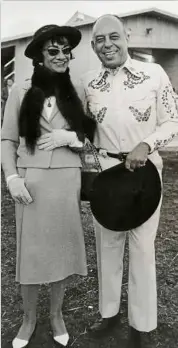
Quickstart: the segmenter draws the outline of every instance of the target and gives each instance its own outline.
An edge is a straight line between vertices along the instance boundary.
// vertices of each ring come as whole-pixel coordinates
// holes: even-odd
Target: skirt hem
[[[46,281],[30,282],[20,282],[20,280],[15,279],[15,282],[20,283],[22,285],[32,285],[30,284],[34,285],[49,284],[55,282],[61,281],[71,276],[76,275],[83,276],[87,276],[88,273],[86,272],[74,272],[76,273],[71,273],[65,276],[66,277],[61,277],[60,279],[60,277],[56,279]]]

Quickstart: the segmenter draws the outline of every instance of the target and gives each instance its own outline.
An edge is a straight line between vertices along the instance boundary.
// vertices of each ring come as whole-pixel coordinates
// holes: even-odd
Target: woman
[[[16,204],[17,252],[16,275],[16,281],[20,282],[23,301],[24,315],[22,326],[13,342],[13,348],[26,347],[34,331],[36,324],[36,307],[39,284],[44,283],[51,283],[50,318],[54,340],[63,345],[67,345],[69,338],[62,315],[62,306],[66,283],[72,274],[87,275],[85,250],[79,203],[80,189],[80,172],[81,162],[76,149],[82,147],[84,138],[82,126],[84,114],[80,101],[70,79],[68,66],[72,55],[71,50],[79,44],[82,35],[77,29],[69,27],[60,27],[56,25],[48,25],[41,28],[36,32],[32,41],[25,50],[25,55],[33,61],[34,69],[31,82],[25,85],[14,87],[8,100],[6,108],[2,132],[2,162],[8,188]]]

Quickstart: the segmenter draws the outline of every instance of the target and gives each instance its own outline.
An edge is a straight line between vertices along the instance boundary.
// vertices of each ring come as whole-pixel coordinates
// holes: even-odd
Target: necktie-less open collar
[[[141,77],[140,74],[140,73],[134,66],[133,61],[129,55],[125,63],[121,66],[117,67],[113,69],[111,68],[105,67],[102,65],[98,72],[97,77],[96,75],[95,82],[96,84],[100,82],[103,77],[107,75],[107,76],[112,75],[110,76],[115,76],[117,75],[119,71],[124,70],[124,69],[128,71],[133,75],[139,78]]]

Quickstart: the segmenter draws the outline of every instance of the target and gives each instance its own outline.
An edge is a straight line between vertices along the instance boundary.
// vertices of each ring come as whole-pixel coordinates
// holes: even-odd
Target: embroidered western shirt
[[[103,148],[110,152],[129,152],[138,144],[143,141],[149,144],[152,153],[160,147],[164,146],[178,135],[178,113],[176,105],[176,98],[168,77],[160,65],[153,63],[147,63],[134,60],[129,57],[121,68],[113,70],[101,67],[100,71],[91,71],[84,75],[82,79],[82,84],[84,89],[85,99],[84,103],[88,116],[97,121],[97,127],[94,138],[94,143],[96,147]]]

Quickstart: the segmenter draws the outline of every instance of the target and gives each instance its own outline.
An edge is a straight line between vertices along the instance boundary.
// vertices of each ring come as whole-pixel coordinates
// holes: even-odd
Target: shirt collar
[[[109,68],[105,67],[102,65],[98,72],[96,79],[95,78],[96,83],[99,83],[105,74],[111,75],[114,76],[121,70],[125,69],[127,70],[133,75],[139,78],[140,77],[140,73],[136,68],[134,65],[134,62],[128,54],[128,57],[124,64],[121,66],[114,69]]]
[[[131,74],[137,76],[135,77],[140,77],[140,73],[134,65],[134,61],[128,54],[128,57],[126,61],[121,68],[121,69],[125,69],[124,68],[128,70]]]

